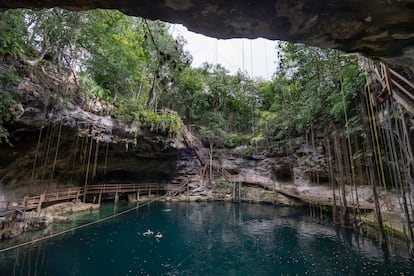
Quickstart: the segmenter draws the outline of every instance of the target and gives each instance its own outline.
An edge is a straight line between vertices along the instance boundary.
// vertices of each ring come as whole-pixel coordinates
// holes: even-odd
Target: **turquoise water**
[[[340,230],[330,226],[314,222],[300,210],[286,207],[277,207],[253,204],[209,203],[154,203],[113,219],[24,248],[0,254],[0,267],[1,275],[176,275],[345,275],[411,275],[414,271],[414,264],[405,257],[390,256],[369,239],[359,236],[352,232]],[[160,240],[142,235],[148,229],[162,232],[165,237]],[[114,211],[108,207],[93,215],[95,220]],[[67,223],[72,225],[90,220],[92,215],[77,216],[75,222]]]

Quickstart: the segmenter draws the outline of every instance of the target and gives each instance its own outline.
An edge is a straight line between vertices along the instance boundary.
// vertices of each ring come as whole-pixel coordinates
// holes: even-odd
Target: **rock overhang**
[[[50,0],[18,0],[12,1],[0,0],[0,9],[23,8],[39,9],[57,6],[67,9],[76,10],[84,10],[97,8],[114,9],[120,10],[126,14],[151,19],[157,19],[172,23],[183,23],[189,30],[218,38],[234,38],[238,37],[253,38],[261,37],[271,39],[277,39],[303,43],[324,48],[334,48],[350,52],[359,52],[367,56],[384,60],[390,63],[407,65],[413,67],[414,61],[414,0],[389,0],[385,1],[371,0],[330,0],[326,1],[314,0],[268,0],[250,1],[240,0],[224,1],[214,0],[210,1],[192,0],[143,0],[139,1],[129,0],[118,1],[112,0],[66,0],[62,1]]]

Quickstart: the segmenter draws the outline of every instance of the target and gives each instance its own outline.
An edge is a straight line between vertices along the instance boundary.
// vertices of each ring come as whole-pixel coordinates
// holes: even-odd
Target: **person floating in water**
[[[163,237],[163,236],[160,232],[156,232],[158,233],[154,236],[158,239],[162,239]]]
[[[149,229],[147,231],[142,234],[145,236],[149,236],[154,234],[154,232]]]

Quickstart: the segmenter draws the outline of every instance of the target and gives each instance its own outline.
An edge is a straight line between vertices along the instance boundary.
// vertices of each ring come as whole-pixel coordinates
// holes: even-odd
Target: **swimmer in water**
[[[154,236],[158,239],[162,239],[163,237],[163,236],[160,232],[156,232],[158,233]]]
[[[154,234],[154,232],[149,229],[147,231],[142,234],[145,236],[149,236]]]

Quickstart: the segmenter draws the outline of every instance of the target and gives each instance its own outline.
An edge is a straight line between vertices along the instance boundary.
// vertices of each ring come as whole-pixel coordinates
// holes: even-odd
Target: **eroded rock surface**
[[[68,88],[71,84],[58,79],[58,75],[51,72],[45,72],[40,68],[34,68],[21,65],[21,78],[15,86],[17,102],[12,111],[12,121],[7,127],[10,133],[11,146],[6,143],[0,143],[0,177],[1,195],[4,201],[11,201],[23,198],[26,194],[35,195],[45,191],[52,191],[62,188],[82,185],[87,182],[91,184],[98,183],[110,184],[137,183],[157,183],[180,182],[184,177],[184,173],[176,169],[180,153],[185,147],[182,141],[173,135],[169,135],[148,126],[125,123],[107,114],[97,101],[93,102],[82,99],[82,94]],[[188,166],[181,166],[187,176]]]

